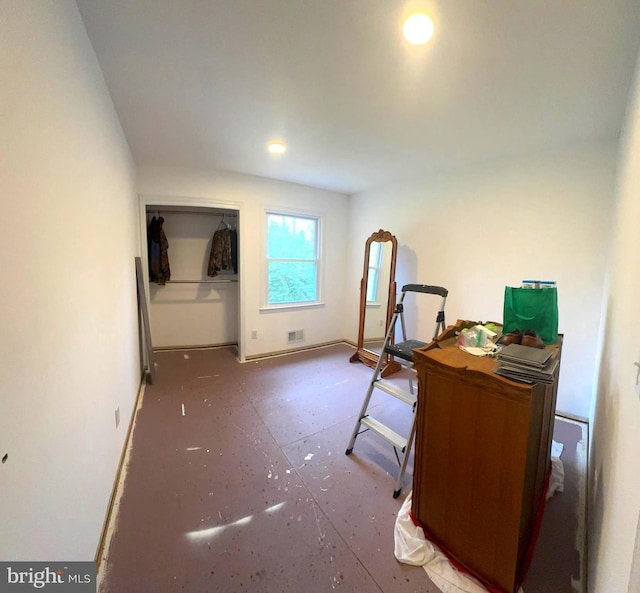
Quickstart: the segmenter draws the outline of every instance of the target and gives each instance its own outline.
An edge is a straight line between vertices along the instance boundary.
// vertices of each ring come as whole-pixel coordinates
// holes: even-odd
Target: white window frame
[[[259,309],[263,311],[289,309],[312,308],[324,305],[323,298],[323,257],[324,253],[322,236],[323,216],[317,212],[303,211],[290,209],[266,208],[264,212],[263,225],[263,258],[262,305]],[[270,215],[309,219],[314,220],[316,225],[316,256],[315,260],[298,260],[307,262],[315,261],[316,267],[316,300],[312,301],[277,303],[269,303],[269,262],[273,261],[268,257],[268,231]],[[291,259],[287,259],[283,261],[298,261]]]

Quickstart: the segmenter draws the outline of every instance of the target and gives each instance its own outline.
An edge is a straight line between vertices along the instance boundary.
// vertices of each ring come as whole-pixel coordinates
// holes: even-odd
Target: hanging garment
[[[171,275],[168,256],[168,252],[169,244],[163,229],[164,218],[160,217],[158,221],[159,234],[160,238],[160,273],[158,283],[164,285],[169,280]]]
[[[170,269],[168,255],[168,250],[169,244],[163,229],[164,218],[160,216],[157,220],[154,216],[148,228],[149,254],[149,277],[150,281],[158,283],[160,285],[165,285],[166,281],[170,280]]]
[[[154,216],[148,226],[147,231],[148,266],[149,274],[149,280],[152,282],[156,282],[159,275],[160,265],[160,244],[158,240],[157,221],[156,217]]]
[[[231,246],[231,262],[234,274],[238,274],[238,239],[237,230],[231,228],[230,232]]]
[[[208,276],[213,277],[223,270],[228,270],[232,269],[231,243],[231,236],[230,229],[226,227],[220,228],[215,232],[213,236],[208,267]]]

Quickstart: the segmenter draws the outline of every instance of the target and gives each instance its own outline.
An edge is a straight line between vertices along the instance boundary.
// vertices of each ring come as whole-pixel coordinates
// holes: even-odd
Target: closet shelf
[[[148,207],[146,211],[146,215],[149,216],[168,214],[193,215],[202,216],[211,216],[227,218],[237,218],[237,212],[219,211],[203,211],[199,210],[195,211],[181,210],[176,210],[160,209]]]

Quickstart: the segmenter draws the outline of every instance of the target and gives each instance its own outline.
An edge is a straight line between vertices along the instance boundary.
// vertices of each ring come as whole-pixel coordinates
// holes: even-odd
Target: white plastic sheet
[[[398,514],[395,525],[394,534],[394,553],[397,560],[403,563],[424,568],[432,582],[444,593],[488,593],[487,589],[474,578],[456,569],[448,560],[445,554],[434,544],[427,540],[421,528],[414,524],[410,516],[412,493],[409,493]],[[564,476],[563,464],[559,458],[563,449],[563,445],[554,441],[552,445],[552,454],[551,458],[552,468],[546,499],[548,500],[555,492],[561,492],[563,488]],[[518,593],[525,593],[521,586]]]

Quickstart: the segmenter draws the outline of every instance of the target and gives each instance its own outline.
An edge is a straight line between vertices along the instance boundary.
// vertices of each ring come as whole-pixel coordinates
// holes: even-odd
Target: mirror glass
[[[382,347],[389,323],[392,317],[395,304],[395,266],[397,246],[397,240],[390,232],[380,229],[369,237],[365,244],[363,274],[360,287],[360,304],[357,352],[349,359],[353,362],[360,361],[374,368],[382,354]]]
[[[391,263],[392,245],[391,241],[384,242],[371,242],[369,247],[368,262],[368,270],[366,290],[366,298],[364,316],[364,325],[363,348],[379,355],[381,351],[387,327],[387,319]]]

